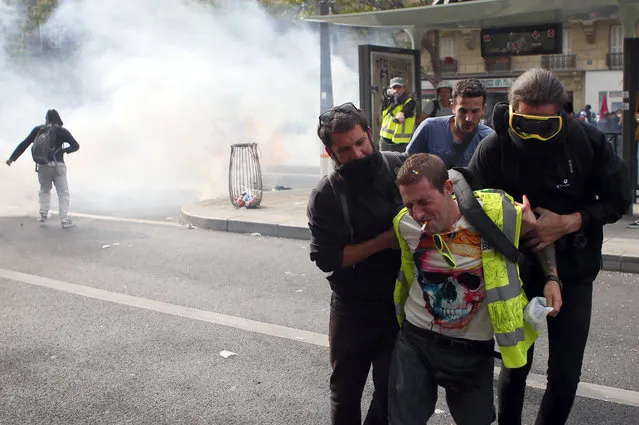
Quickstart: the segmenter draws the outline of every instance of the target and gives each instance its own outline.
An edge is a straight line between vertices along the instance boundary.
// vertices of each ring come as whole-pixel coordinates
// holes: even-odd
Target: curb
[[[181,221],[199,228],[217,231],[248,234],[253,233],[258,233],[265,236],[299,240],[311,240],[310,230],[304,226],[295,226],[230,219],[224,219],[200,216],[189,212],[182,208],[181,213]],[[639,257],[635,257],[618,254],[602,253],[602,270],[613,272],[630,273],[639,274]]]
[[[253,233],[258,233],[265,236],[302,240],[311,240],[310,230],[304,226],[295,226],[230,219],[224,219],[201,216],[187,212],[183,207],[180,214],[181,221],[199,228],[217,231],[248,234]]]
[[[639,273],[639,258],[637,257],[628,256],[615,254],[610,254],[602,253],[602,270],[615,272],[628,273],[632,273],[636,274]]]

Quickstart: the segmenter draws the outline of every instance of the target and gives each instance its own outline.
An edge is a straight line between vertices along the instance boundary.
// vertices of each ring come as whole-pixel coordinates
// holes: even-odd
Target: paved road
[[[77,218],[78,227],[62,231],[55,223],[41,229],[29,219],[0,218],[0,416],[0,424],[327,424],[329,367],[326,342],[329,290],[320,272],[308,261],[308,246],[302,241],[184,229],[165,221],[158,225]],[[594,398],[579,396],[570,423],[579,425],[639,423],[639,363],[639,332],[634,325],[639,314],[637,289],[639,275],[603,273],[596,287],[593,323],[582,381],[606,387],[583,386],[582,393]],[[531,423],[542,392],[532,386],[527,393],[525,423]],[[441,396],[438,413],[429,423],[440,425],[453,423]],[[544,374],[543,338],[533,372]],[[226,349],[238,354],[225,360],[219,353]],[[611,396],[616,403],[601,400]]]

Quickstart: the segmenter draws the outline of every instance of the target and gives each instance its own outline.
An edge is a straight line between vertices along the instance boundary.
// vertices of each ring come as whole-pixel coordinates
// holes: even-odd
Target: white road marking
[[[173,227],[182,227],[180,224],[173,221],[149,220],[145,219],[125,218],[110,216],[99,215],[80,213],[69,213],[69,216],[74,217],[86,218],[91,219],[111,221],[126,222],[130,223],[143,224],[149,224],[166,226]]]
[[[226,326],[267,335],[289,339],[326,347],[328,346],[328,339],[326,335],[252,320],[168,303],[113,292],[34,275],[4,269],[0,269],[0,277],[15,281],[52,289],[81,296],[144,309],[167,314]]]
[[[118,293],[48,278],[0,268],[0,278],[55,290],[85,297],[143,309],[234,328],[246,331],[293,340],[323,347],[328,347],[328,336],[323,334],[217,313]],[[583,397],[632,406],[639,407],[639,392],[589,383],[580,382],[577,394]],[[530,373],[526,384],[531,388],[546,389],[546,376]],[[500,368],[495,366],[495,377],[499,375]]]

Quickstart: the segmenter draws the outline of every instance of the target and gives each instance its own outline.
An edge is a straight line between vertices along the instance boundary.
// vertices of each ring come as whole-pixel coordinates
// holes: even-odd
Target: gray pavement
[[[184,206],[181,210],[182,220],[201,228],[222,231],[242,233],[260,233],[260,235],[308,240],[310,236],[307,223],[306,208],[310,190],[305,189],[278,191],[265,191],[260,208],[255,209],[235,208],[227,197],[206,200]],[[604,227],[604,241],[602,253],[604,270],[634,273],[639,273],[639,229],[628,229],[627,225],[638,218],[626,215],[618,222]],[[635,211],[639,215],[639,206],[635,204]]]
[[[322,274],[308,259],[308,241],[188,229],[174,224],[102,220],[86,217],[76,217],[77,228],[61,230],[56,222],[40,229],[31,218],[0,218],[0,243],[3,247],[0,259],[0,424],[312,424],[327,423],[329,365],[326,344],[330,291]],[[639,365],[635,360],[639,350],[639,332],[635,325],[639,311],[636,295],[638,275],[602,272],[595,286],[591,333],[584,363],[581,395],[594,385],[604,386],[600,397],[579,395],[569,423],[580,425],[638,423],[639,416]],[[523,422],[532,423],[542,392],[534,382],[527,392]],[[540,338],[533,369],[538,382],[543,382],[547,349],[544,336]],[[438,410],[429,424],[446,425],[453,423],[441,392]],[[605,398],[622,389],[631,402],[606,402]],[[225,349],[238,354],[226,360],[218,354]],[[370,400],[370,381],[365,393],[365,403]],[[288,335],[274,336],[287,329]]]

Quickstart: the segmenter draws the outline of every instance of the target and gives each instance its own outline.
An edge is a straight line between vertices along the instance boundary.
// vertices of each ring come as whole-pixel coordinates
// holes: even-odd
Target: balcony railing
[[[485,58],[485,72],[507,71],[511,71],[511,57],[491,57],[489,58]]]
[[[455,59],[450,57],[447,57],[443,59],[440,59],[440,68],[442,73],[456,73],[458,70],[458,63]]]
[[[576,55],[572,54],[566,54],[562,55],[550,55],[542,56],[541,61],[543,67],[552,70],[570,70],[576,68]]]
[[[623,53],[608,53],[606,56],[606,63],[608,68],[611,69],[623,69],[624,63],[624,57]]]

